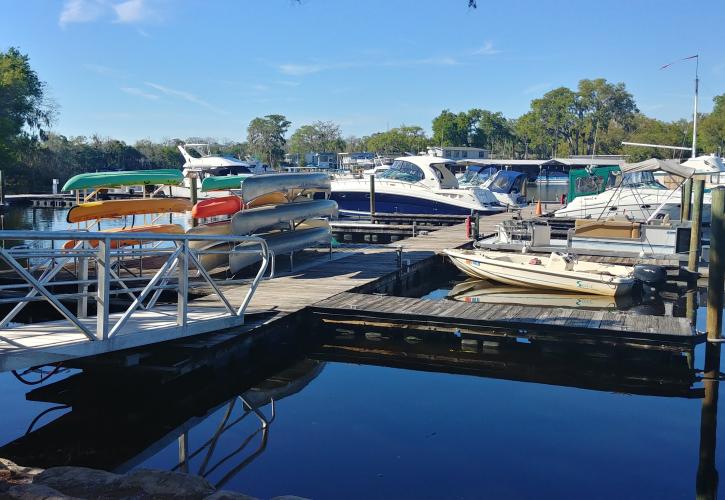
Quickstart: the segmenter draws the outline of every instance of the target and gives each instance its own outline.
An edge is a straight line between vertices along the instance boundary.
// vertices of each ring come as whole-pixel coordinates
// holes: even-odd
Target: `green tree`
[[[699,130],[699,141],[703,150],[707,152],[722,152],[725,147],[725,94],[713,97],[714,107],[712,112],[703,118]]]
[[[340,126],[332,122],[327,122],[317,121],[310,125],[303,125],[294,132],[290,138],[289,143],[289,151],[303,155],[312,152],[318,153],[327,152],[342,152],[345,148],[345,141],[342,139]]]
[[[363,140],[367,150],[379,153],[389,154],[398,153],[411,153],[415,154],[427,148],[430,144],[430,140],[426,135],[424,130],[418,126],[409,126],[401,125],[400,127],[394,128],[384,132],[375,133],[367,137]]]
[[[250,151],[254,154],[266,159],[270,165],[274,166],[283,158],[286,141],[285,136],[291,124],[284,115],[274,114],[255,118],[250,123],[247,130],[247,141]]]
[[[6,162],[17,161],[20,153],[37,144],[37,139],[46,137],[46,128],[50,126],[54,117],[54,111],[46,96],[44,84],[30,65],[28,56],[23,54],[16,48],[11,48],[4,52],[0,52],[0,159]]]
[[[471,118],[468,113],[462,112],[457,114],[453,113],[446,108],[438,116],[433,119],[432,126],[433,135],[432,142],[437,146],[469,146],[469,135],[471,128]]]
[[[681,120],[673,122],[667,122],[647,117],[641,114],[637,114],[634,119],[633,127],[634,131],[628,136],[627,141],[632,142],[686,147],[691,144],[691,123],[686,120]],[[664,158],[681,156],[682,152],[669,150],[661,148],[653,148],[638,146],[624,146],[623,151],[629,155],[628,160],[633,162],[640,161],[650,158]]]

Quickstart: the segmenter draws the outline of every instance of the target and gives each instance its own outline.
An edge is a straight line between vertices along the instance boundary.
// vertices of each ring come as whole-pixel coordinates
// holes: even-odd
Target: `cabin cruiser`
[[[605,219],[616,216],[632,220],[645,221],[667,217],[674,220],[680,218],[681,195],[679,186],[675,189],[668,189],[655,179],[654,172],[662,171],[685,180],[695,176],[709,176],[720,173],[723,169],[722,159],[715,156],[701,156],[688,160],[681,164],[675,160],[662,160],[652,159],[632,164],[623,164],[621,170],[609,172],[605,190],[598,194],[578,197],[571,201],[563,208],[555,212],[556,217]],[[703,203],[703,220],[710,220],[710,194],[705,192]]]
[[[390,213],[465,215],[472,213],[489,214],[502,212],[506,209],[491,191],[479,188],[460,189],[457,181],[451,170],[455,165],[454,161],[432,156],[407,156],[396,158],[389,169],[375,176],[375,211]],[[331,191],[331,198],[337,202],[343,214],[370,214],[370,183],[369,179],[337,178],[332,180]]]
[[[220,196],[228,194],[221,192],[201,192],[202,180],[207,177],[218,176],[241,175],[246,174],[250,175],[261,174],[267,172],[267,166],[256,160],[245,161],[228,155],[211,154],[209,144],[186,144],[177,146],[185,160],[183,167],[184,182],[183,186],[174,189],[175,196],[190,197],[191,177],[197,178],[197,198]]]
[[[496,197],[499,202],[505,206],[514,207],[518,207],[526,203],[526,198],[523,193],[525,184],[527,180],[526,174],[519,172],[507,170],[500,170],[495,167],[472,164],[468,164],[465,171],[461,177],[457,177],[459,183],[459,187],[464,188],[478,187],[485,190],[489,190]],[[462,164],[459,160],[458,165]]]
[[[459,187],[478,187],[490,178],[498,171],[497,167],[473,164],[467,165],[465,172],[455,175],[459,183]]]

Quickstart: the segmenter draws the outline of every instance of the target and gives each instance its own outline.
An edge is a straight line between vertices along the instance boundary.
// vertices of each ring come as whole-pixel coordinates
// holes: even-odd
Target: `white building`
[[[428,147],[427,151],[427,155],[446,158],[457,160],[466,159],[488,159],[490,151],[481,148],[469,147],[439,147]]]

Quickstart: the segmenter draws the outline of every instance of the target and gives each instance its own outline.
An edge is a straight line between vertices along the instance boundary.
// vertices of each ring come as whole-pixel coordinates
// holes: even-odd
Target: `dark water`
[[[0,455],[28,465],[77,464],[119,471],[147,467],[203,473],[214,484],[263,498],[289,493],[315,499],[357,498],[692,498],[713,474],[702,474],[698,484],[698,466],[707,464],[707,450],[714,445],[712,438],[700,442],[701,431],[713,432],[711,424],[701,428],[703,383],[697,379],[703,366],[704,345],[691,352],[692,370],[685,354],[613,361],[562,355],[551,346],[513,343],[495,349],[467,352],[454,337],[439,335],[419,342],[387,333],[350,336],[338,331],[315,332],[320,337],[301,347],[297,358],[256,367],[260,356],[247,356],[217,370],[163,384],[153,376],[93,378],[75,371],[63,372],[40,386],[24,386],[8,373],[0,373]],[[270,419],[273,399],[275,417],[264,431],[259,418],[246,409],[239,395]],[[26,430],[36,416],[68,400],[73,406],[43,415],[27,437]],[[178,451],[186,446],[188,457],[210,440],[214,443],[180,466]],[[704,330],[704,309],[698,309],[697,329]],[[721,447],[715,452],[715,464],[725,464]],[[446,295],[457,282],[438,289],[438,296]],[[41,401],[26,401],[26,393],[37,387],[43,388],[30,396]],[[218,434],[220,423],[230,428]],[[55,212],[46,219],[52,226]],[[724,426],[719,412],[716,424]]]

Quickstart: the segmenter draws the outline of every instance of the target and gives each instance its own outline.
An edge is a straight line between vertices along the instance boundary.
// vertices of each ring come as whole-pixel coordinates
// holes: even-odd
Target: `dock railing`
[[[234,323],[243,324],[245,312],[257,287],[265,275],[270,263],[270,250],[262,238],[251,236],[187,234],[121,233],[70,231],[43,232],[35,231],[0,231],[0,241],[51,241],[51,248],[39,248],[26,244],[8,249],[0,247],[0,257],[16,275],[10,284],[0,285],[0,304],[15,304],[0,322],[0,329],[11,327],[16,316],[31,302],[46,301],[91,341],[109,340],[116,336],[138,311],[154,311],[163,291],[176,293],[176,326],[185,330],[190,328],[188,295],[190,288],[200,286],[217,297]],[[200,262],[205,255],[236,253],[258,253],[260,258],[259,268],[251,279],[216,281]],[[248,289],[240,304],[232,305],[222,290],[224,284],[248,284]],[[111,297],[126,296],[130,304],[118,314],[111,315]],[[96,303],[95,329],[87,314],[90,300]],[[154,259],[157,266],[150,270],[147,263],[145,276],[143,262]],[[68,307],[69,301],[77,303],[75,314]],[[218,250],[218,245],[227,242],[229,249]],[[89,269],[95,269],[95,279],[89,279]],[[130,261],[137,264],[135,271]]]

